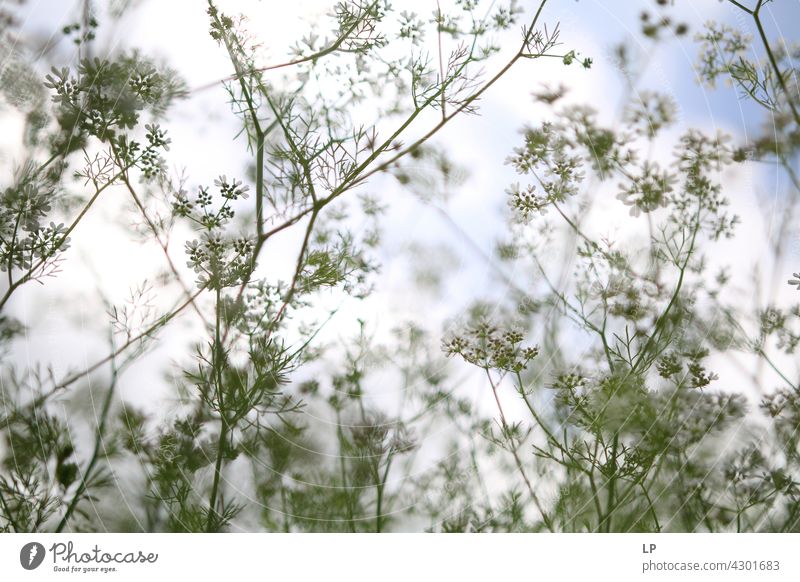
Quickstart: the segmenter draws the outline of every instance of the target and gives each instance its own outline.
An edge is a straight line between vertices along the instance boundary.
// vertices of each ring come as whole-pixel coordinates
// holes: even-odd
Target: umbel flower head
[[[239,198],[248,198],[248,193],[249,187],[242,184],[242,182],[236,179],[228,180],[226,176],[222,175],[217,179],[215,179],[214,184],[218,187],[222,197],[228,200],[235,200]]]
[[[630,215],[639,216],[641,212],[650,212],[660,207],[667,206],[668,196],[672,191],[677,179],[673,174],[661,170],[658,164],[645,162],[640,175],[631,177],[629,183],[620,185],[621,191],[616,197],[626,205],[630,207]]]
[[[459,355],[467,362],[482,368],[500,370],[517,373],[525,369],[530,361],[539,354],[539,347],[527,347],[522,345],[524,337],[522,333],[516,330],[507,330],[501,329],[485,321],[481,321],[458,334],[453,335],[449,340],[445,340],[443,348],[448,356]]]

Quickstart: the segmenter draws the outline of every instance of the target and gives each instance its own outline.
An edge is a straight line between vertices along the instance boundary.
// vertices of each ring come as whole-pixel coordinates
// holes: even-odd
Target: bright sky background
[[[752,105],[743,104],[731,87],[710,92],[697,84],[693,70],[698,48],[691,36],[710,18],[751,31],[752,27],[729,4],[712,0],[681,2],[670,11],[675,19],[690,24],[690,35],[668,40],[652,53],[639,32],[639,12],[658,8],[653,1],[550,0],[542,18],[551,27],[560,21],[564,46],[594,59],[592,70],[563,66],[557,61],[523,62],[488,92],[481,104],[481,116],[457,120],[438,135],[439,142],[447,145],[454,161],[470,170],[466,183],[450,196],[445,211],[486,255],[504,229],[507,185],[519,179],[503,161],[520,140],[520,126],[541,121],[542,109],[532,104],[529,94],[543,83],[568,85],[570,101],[594,104],[608,124],[619,109],[624,90],[611,58],[611,47],[621,41],[632,41],[648,51],[648,65],[638,87],[671,93],[680,107],[679,121],[671,136],[693,127],[708,131],[722,129],[741,142],[763,117]],[[382,223],[386,230],[381,252],[382,272],[376,279],[376,294],[365,303],[348,303],[332,324],[331,337],[352,333],[354,317],[364,317],[383,334],[406,319],[432,324],[458,314],[472,299],[497,293],[496,275],[477,252],[467,245],[438,212],[385,179],[374,185],[391,208]],[[102,291],[114,302],[124,301],[129,288],[151,274],[153,265],[163,262],[159,249],[130,242],[122,229],[117,205],[108,200],[94,208],[84,229],[76,234],[62,276],[44,286],[27,285],[10,304],[16,316],[30,325],[31,333],[16,349],[21,366],[51,360],[58,376],[72,366],[92,363],[106,352],[97,289],[86,287],[85,280],[102,280]],[[96,47],[100,52],[139,47],[145,55],[161,57],[184,76],[190,87],[199,87],[230,74],[230,63],[208,33],[206,3],[198,0],[140,0],[115,27],[101,25]],[[174,109],[165,123],[172,141],[168,159],[175,170],[185,168],[191,184],[209,184],[216,175],[242,176],[248,159],[243,139],[233,140],[237,127],[221,87],[197,92]],[[744,221],[735,240],[720,246],[718,259],[735,265],[746,305],[751,268],[765,256],[764,235],[771,225],[770,201],[781,195],[781,183],[764,168],[744,164],[724,175],[725,192]],[[246,13],[274,63],[284,60],[287,47],[330,8],[332,1],[298,0],[291,2],[218,0],[218,7],[228,13]],[[154,393],[163,393],[163,373],[177,355],[186,356],[186,340],[198,331],[190,313],[161,335],[161,348],[141,360],[124,378],[123,395],[134,404],[153,403]],[[47,59],[66,64],[75,63],[75,49],[59,35],[60,28],[79,19],[81,1],[31,0],[22,9],[24,34],[58,42]],[[432,309],[425,293],[410,293],[409,275],[420,268],[410,248],[427,244],[426,254],[448,269],[445,297]],[[770,33],[792,40],[800,38],[800,1],[778,0],[764,9]],[[617,232],[628,217],[626,207],[598,204],[590,228],[595,232]],[[299,239],[289,235],[278,240],[270,255],[279,270],[294,264]],[[0,108],[0,149],[6,151],[21,140],[19,121]],[[432,0],[396,0],[394,4],[426,15],[436,7]],[[795,237],[787,273],[800,269],[800,239]],[[792,291],[784,285],[778,297],[786,303]],[[183,249],[175,248],[175,263],[184,264]],[[5,172],[14,160],[0,159]],[[515,31],[505,49],[516,44]]]

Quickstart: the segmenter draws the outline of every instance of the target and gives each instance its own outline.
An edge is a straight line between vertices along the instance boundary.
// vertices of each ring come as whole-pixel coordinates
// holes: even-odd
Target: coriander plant
[[[0,530],[8,532],[129,531],[161,532],[283,531],[368,532],[401,531],[796,531],[800,518],[796,349],[800,341],[800,307],[784,300],[800,279],[788,262],[798,197],[797,165],[800,125],[795,48],[763,27],[770,2],[729,2],[757,34],[723,24],[683,21],[666,1],[638,3],[642,49],[623,42],[602,60],[551,15],[564,3],[472,0],[402,3],[385,0],[333,0],[285,47],[260,31],[255,18],[220,0],[204,3],[205,41],[226,63],[226,75],[198,84],[186,81],[180,66],[136,46],[137,38],[105,43],[139,8],[136,3],[80,0],[52,48],[42,51],[19,17],[27,7],[2,8],[1,114],[20,129],[0,160],[0,339]],[[512,184],[481,193],[506,205],[493,255],[450,215],[448,203],[475,183],[454,152],[453,132],[498,111],[483,104],[521,73],[530,85],[516,87],[531,112],[503,166],[481,161],[481,172],[517,174]],[[693,42],[698,80],[709,90],[728,81],[764,122],[744,139],[681,124],[679,101],[647,78],[649,52],[672,51],[678,42]],[[464,252],[492,272],[492,286],[469,290],[466,303],[445,296],[454,249],[428,252],[440,233],[425,231],[412,266],[421,277],[396,276],[399,260],[388,252],[393,212],[409,199],[436,212]],[[749,224],[731,201],[729,173],[757,163],[774,170],[780,190],[765,243],[771,255],[753,272],[746,302],[724,250]],[[54,364],[40,338],[48,323],[30,312],[54,296],[76,334],[84,355],[66,366]],[[597,70],[599,62],[627,88],[615,113],[572,98],[570,84]],[[191,144],[180,129],[198,96],[214,96],[217,108],[192,124],[224,118],[227,143]],[[420,313],[407,317],[384,290],[393,276],[404,280],[403,294],[431,300]],[[137,280],[122,294],[91,259],[107,252]],[[116,235],[148,255],[142,265],[116,249]],[[188,170],[192,149],[212,148],[210,161]],[[557,64],[562,84],[544,82],[548,63]],[[603,227],[613,215],[624,222],[614,233]]]

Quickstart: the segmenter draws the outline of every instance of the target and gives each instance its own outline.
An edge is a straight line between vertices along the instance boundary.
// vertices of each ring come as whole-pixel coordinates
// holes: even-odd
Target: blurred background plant
[[[0,527],[5,531],[678,531],[795,531],[798,519],[797,390],[798,305],[778,304],[797,201],[798,93],[793,49],[763,30],[764,3],[731,5],[753,22],[763,60],[753,60],[753,41],[736,28],[680,21],[669,2],[644,2],[639,22],[645,46],[618,45],[611,56],[627,92],[611,123],[597,104],[574,102],[567,86],[538,86],[533,93],[537,122],[526,125],[506,162],[520,180],[507,188],[508,220],[492,256],[448,215],[447,198],[471,177],[450,155],[447,130],[475,114],[493,87],[519,67],[534,70],[553,58],[573,79],[597,61],[582,46],[569,46],[543,0],[529,10],[517,2],[441,1],[417,14],[381,0],[350,0],[330,4],[324,27],[312,26],[272,65],[249,17],[209,1],[205,13],[210,41],[227,60],[228,76],[190,89],[179,71],[134,49],[102,50],[98,38],[138,5],[79,1],[78,17],[60,31],[74,53],[71,67],[34,44],[18,16],[25,6],[4,8],[2,95],[22,124],[22,138],[2,190],[0,257],[5,283],[0,305],[3,368],[0,386]],[[467,250],[489,265],[497,291],[477,289],[467,313],[442,326],[433,312],[385,332],[358,311],[393,268],[380,251],[393,198],[380,193],[389,182],[434,210]],[[79,283],[88,301],[91,288],[106,315],[96,328],[106,354],[59,369],[38,358],[20,358],[19,345],[30,347],[30,321],[18,315],[35,282],[50,290],[69,271],[77,241],[92,234],[88,222],[103,203],[113,204],[125,237],[157,250],[158,273],[131,287],[122,301],[109,297],[98,272]],[[695,33],[699,76],[706,85],[728,79],[763,111],[764,129],[741,144],[719,131],[679,130],[680,104],[669,94],[642,86],[650,52]],[[753,274],[753,307],[743,302],[726,266],[725,241],[737,239],[741,222],[725,192],[730,171],[757,162],[778,170],[788,181],[769,236],[769,273]],[[233,146],[244,167],[236,176],[222,160],[201,177],[173,169],[182,140],[169,132],[185,100],[221,85],[237,127]],[[452,254],[421,247],[407,294],[446,286]],[[159,369],[166,390],[135,402],[119,387],[157,352],[168,349],[171,360]],[[624,219],[615,236],[601,228],[614,211]],[[473,386],[488,397],[489,409],[468,396]]]

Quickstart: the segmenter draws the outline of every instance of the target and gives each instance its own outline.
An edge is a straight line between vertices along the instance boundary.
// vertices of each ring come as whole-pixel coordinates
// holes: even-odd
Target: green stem
[[[369,14],[377,5],[379,0],[375,0],[352,25],[339,36],[332,44],[325,48],[308,56],[302,57],[282,63],[254,68],[249,71],[252,74],[260,73],[298,65],[308,62],[313,62],[337,51],[343,43],[356,29],[366,18]],[[222,82],[232,81],[241,77],[237,68],[237,72],[224,78],[193,89],[193,92],[200,91],[211,88]],[[210,1],[209,6],[214,6]]]
[[[13,517],[12,513],[6,501],[5,497],[0,490],[0,503],[4,510],[7,523],[13,529],[15,533],[20,533],[20,529]]]
[[[339,460],[342,485],[346,493],[346,502],[348,517],[348,524],[352,533],[356,532],[354,517],[355,512],[354,507],[352,493],[349,486],[347,476],[345,460],[345,448],[346,443],[344,434],[342,429],[341,414],[338,408],[336,411],[336,416],[337,438],[339,442]]]
[[[90,199],[63,234],[58,243],[54,245],[53,254],[62,247],[71,233],[88,212],[103,191],[114,183],[132,166],[128,166],[110,178],[103,186],[96,188],[96,192]],[[20,286],[33,278],[33,274],[46,262],[49,256],[42,257],[34,264],[18,279],[11,284],[5,294],[0,299],[0,311],[1,311],[15,290]]]
[[[376,533],[381,533],[383,525],[383,503],[385,486],[391,464],[391,455],[387,460],[383,474],[376,484],[377,495],[376,506]]]
[[[598,529],[602,523],[604,514],[600,501],[600,494],[595,481],[594,476],[594,468],[588,473],[588,478],[590,486],[592,493],[592,498],[598,518]]]
[[[541,514],[544,524],[551,532],[555,531],[553,524],[535,492],[531,483],[525,471],[518,453],[518,445],[513,440],[499,397],[496,384],[492,378],[488,368],[483,368],[486,374],[488,379],[498,408],[501,424],[503,436],[514,459],[517,468],[522,478],[535,505]]]
[[[648,509],[654,522],[655,527],[657,532],[661,533],[661,526],[651,498],[647,489],[642,481],[640,481],[639,484],[647,501],[648,505]]]
[[[615,502],[617,474],[617,458],[619,442],[619,435],[615,434],[612,443],[612,449],[610,462],[612,471],[608,481],[608,489],[607,504],[605,514],[601,523],[604,527],[606,533],[611,533],[612,515],[613,511],[616,509]]]
[[[216,396],[220,414],[220,429],[212,487],[209,498],[209,507],[206,531],[210,532],[214,530],[214,521],[218,514],[216,508],[228,430],[228,420],[225,412],[223,396],[222,367],[223,359],[221,341],[221,289],[218,285],[215,291],[216,295],[216,309],[214,355],[213,360],[214,364]]]
[[[93,475],[95,467],[100,457],[100,450],[103,445],[106,424],[118,377],[118,372],[114,361],[112,358],[112,375],[111,382],[103,403],[100,419],[96,433],[93,452],[89,462],[84,472],[80,483],[55,531],[57,533],[61,533],[66,526],[69,520],[73,514],[88,488],[90,479]]]
[[[769,43],[764,29],[761,22],[760,15],[760,10],[763,4],[763,0],[759,0],[756,8],[752,13],[753,18],[766,53],[778,82],[786,98],[786,100],[790,108],[796,124],[800,127],[800,115],[794,101],[791,96],[786,85],[785,80]]]

